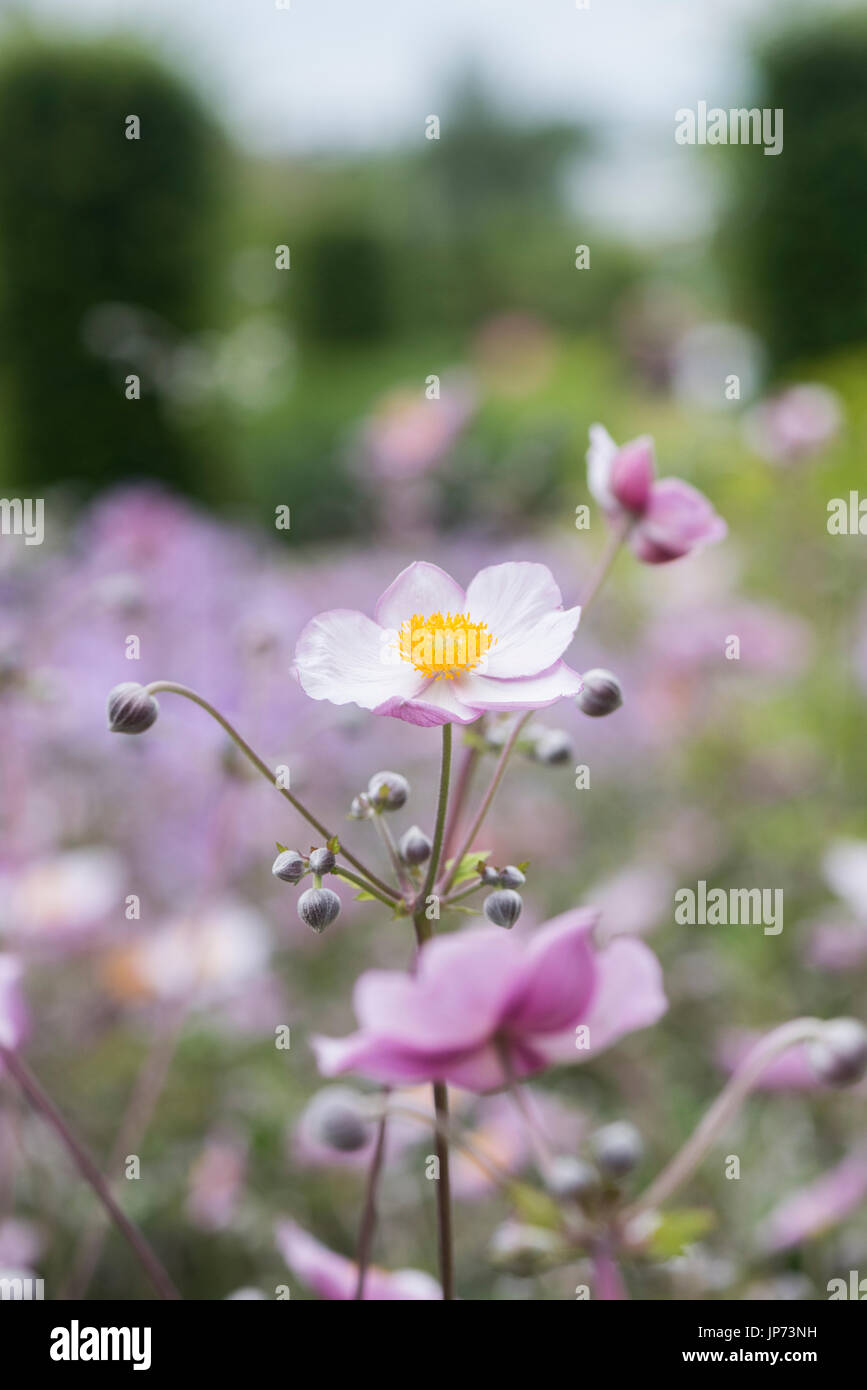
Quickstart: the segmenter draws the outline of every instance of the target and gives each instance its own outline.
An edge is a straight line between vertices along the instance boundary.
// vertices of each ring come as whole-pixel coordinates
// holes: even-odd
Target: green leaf
[[[279,842],[275,842],[278,851],[282,853],[287,851],[287,847]]]
[[[531,861],[527,860],[521,862],[516,866],[520,871],[522,873],[526,873],[530,865]]]
[[[462,857],[451,886],[455,887],[478,875],[479,865],[483,865],[493,851],[471,851]],[[446,871],[450,872],[454,862],[453,858],[446,862]]]
[[[478,911],[462,904],[445,904],[445,910],[451,912],[456,912],[474,916],[482,915]]]
[[[562,1225],[562,1217],[558,1205],[548,1194],[524,1182],[513,1181],[508,1184],[508,1193],[517,1213],[521,1219],[531,1225],[552,1229],[559,1229]]]
[[[716,1216],[712,1210],[705,1208],[684,1208],[670,1211],[661,1215],[660,1223],[649,1241],[648,1250],[654,1257],[662,1259],[672,1258],[682,1253],[684,1247],[698,1240],[716,1225]]]
[[[361,890],[354,895],[354,900],[359,901],[380,901],[372,894],[365,890]]]
[[[340,843],[337,835],[333,835],[327,842],[327,847],[331,852],[337,854],[340,850]]]

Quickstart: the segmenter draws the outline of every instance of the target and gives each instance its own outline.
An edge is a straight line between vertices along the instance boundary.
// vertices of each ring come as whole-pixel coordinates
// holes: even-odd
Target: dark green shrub
[[[111,340],[97,353],[83,341],[87,323],[106,306],[133,306],[165,346],[204,326],[217,204],[219,145],[213,127],[188,89],[146,54],[108,44],[28,43],[9,52],[0,66],[0,300],[2,355],[12,439],[7,472],[36,487],[64,478],[92,487],[128,473],[161,476],[189,486],[197,465],[192,437],[173,423],[153,385],[157,367],[152,342],[141,367],[141,400],[125,399],[124,377],[140,369]],[[126,117],[140,117],[141,138],[126,139]],[[112,310],[102,333],[112,339]]]

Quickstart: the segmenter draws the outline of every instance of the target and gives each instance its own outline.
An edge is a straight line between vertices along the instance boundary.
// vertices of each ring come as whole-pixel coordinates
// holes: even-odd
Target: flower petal
[[[648,503],[656,471],[653,441],[649,436],[642,436],[623,445],[618,451],[611,465],[609,485],[611,492],[618,503],[630,512],[639,514],[643,512]]]
[[[617,505],[610,486],[612,466],[619,447],[605,428],[599,423],[590,426],[589,433],[590,444],[586,454],[588,487],[592,495],[605,510],[616,510]]]
[[[580,1023],[587,1026],[589,1048],[577,1048],[574,1027],[555,1036],[535,1036],[533,1043],[549,1062],[579,1062],[597,1054],[626,1034],[652,1025],[666,1012],[668,1005],[663,989],[661,966],[653,953],[643,942],[620,937],[596,954],[596,989]]]
[[[465,673],[455,680],[456,695],[462,703],[472,708],[478,713],[485,711],[512,711],[545,707],[562,698],[577,695],[583,687],[582,677],[560,660],[548,670],[536,675],[506,680],[495,679],[472,672]]]
[[[451,723],[469,724],[479,719],[480,711],[465,704],[459,697],[456,680],[442,677],[426,680],[420,694],[410,699],[394,695],[375,708],[375,713],[395,717],[419,726],[428,727]]]
[[[503,679],[535,675],[551,667],[562,655],[571,641],[580,617],[580,607],[563,610],[561,593],[547,565],[529,562],[509,562],[481,569],[470,583],[466,596],[466,606],[473,623],[485,622],[494,641],[484,660],[484,674]]]
[[[428,616],[439,611],[444,614],[462,612],[465,605],[465,591],[443,570],[430,562],[414,562],[403,570],[381,596],[376,605],[375,614],[376,620],[383,628],[399,630],[404,621],[419,613]]]
[[[593,946],[590,935],[599,915],[594,909],[577,909],[561,915],[547,924],[530,939],[524,954],[521,974],[502,1020],[510,1034],[547,1034],[559,1032],[577,1024],[582,1020],[596,988],[597,976]]]
[[[352,610],[332,610],[316,616],[303,630],[296,646],[294,668],[303,689],[309,697],[338,704],[354,703],[370,711],[391,700],[407,700],[424,687],[424,680],[411,665],[401,660],[396,650],[391,647],[387,633],[363,613]]]
[[[665,563],[684,556],[697,547],[724,539],[727,533],[726,523],[718,516],[709,500],[695,488],[679,479],[666,477],[653,485],[645,512],[640,522],[631,533],[630,542],[637,556],[646,563]]]

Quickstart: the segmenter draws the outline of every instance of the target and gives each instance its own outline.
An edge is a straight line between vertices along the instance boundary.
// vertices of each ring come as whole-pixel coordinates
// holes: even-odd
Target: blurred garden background
[[[0,494],[45,499],[45,543],[0,536],[0,948],[22,962],[31,1019],[27,1058],[106,1168],[188,1298],[292,1285],[273,1238],[276,1219],[289,1216],[345,1255],[354,1250],[364,1167],[313,1142],[308,1107],[320,1087],[306,1035],[349,1030],[351,985],[362,968],[410,961],[409,927],[353,902],[321,939],[296,919],[293,893],[270,876],[275,840],[309,850],[309,830],[239,764],[216,725],[165,697],[158,726],[141,740],[108,735],[104,696],[121,680],[182,680],[208,696],[350,844],[377,852],[345,814],[374,771],[395,767],[413,784],[405,821],[431,829],[437,733],[306,699],[290,675],[295,638],[321,609],[371,606],[405,563],[427,558],[466,583],[481,566],[516,557],[549,563],[569,605],[578,602],[605,544],[605,522],[595,505],[581,530],[588,426],[601,420],[618,441],[653,434],[661,470],[701,487],[730,526],[726,543],[668,566],[642,567],[624,553],[568,655],[576,668],[611,667],[624,683],[624,708],[593,722],[569,705],[541,711],[536,725],[565,730],[574,751],[558,766],[522,757],[482,838],[498,864],[530,860],[525,917],[532,926],[581,901],[602,905],[606,932],[646,934],[664,964],[669,1014],[595,1063],[544,1078],[552,1126],[571,1153],[597,1123],[628,1116],[646,1138],[645,1180],[662,1166],[717,1092],[742,1036],[803,1013],[863,1017],[867,1000],[867,597],[863,535],[829,535],[828,503],[866,485],[867,413],[867,13],[841,5],[667,3],[421,5],[324,3],[125,6],[122,32],[112,4],[4,5],[0,60]],[[825,1298],[828,1279],[867,1265],[867,1091],[770,1091],[755,1098],[685,1195],[686,1215],[625,1272],[632,1297]],[[36,1269],[50,1296],[149,1297],[147,1284],[114,1233],[98,1249],[99,1213],[10,1081],[0,1076],[0,1269]],[[505,1204],[466,1173],[459,1220],[458,1289],[467,1299],[571,1298],[580,1269],[524,1275],[488,1257]],[[423,1168],[429,1138],[395,1143],[383,1188],[377,1259],[434,1271],[434,1212]],[[784,890],[785,930],[675,926],[673,892],[698,882]],[[785,150],[675,144],[675,110],[697,104],[783,109]],[[775,1203],[846,1165],[849,1199],[790,1241],[768,1233]],[[466,1122],[518,1170],[531,1156],[498,1099],[467,1103]],[[724,1180],[722,1155],[741,1156],[741,1181]],[[123,1159],[140,1154],[142,1178],[124,1181]],[[291,1026],[291,1050],[274,1049],[276,1026]],[[575,766],[589,766],[591,787],[575,789]]]

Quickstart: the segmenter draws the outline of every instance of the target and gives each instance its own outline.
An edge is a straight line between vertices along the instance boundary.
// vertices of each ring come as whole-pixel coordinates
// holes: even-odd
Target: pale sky
[[[426,114],[444,115],[440,101],[449,72],[471,57],[487,75],[500,103],[514,114],[590,118],[610,126],[614,153],[591,170],[586,192],[602,220],[626,220],[633,229],[668,232],[700,225],[707,212],[703,172],[692,151],[673,148],[674,111],[702,100],[725,107],[751,104],[751,74],[744,56],[752,31],[803,7],[815,13],[808,0],[590,0],[590,9],[578,9],[575,0],[291,0],[289,9],[276,8],[280,0],[26,0],[17,7],[48,22],[49,29],[125,27],[146,36],[188,70],[235,136],[255,148],[276,150],[361,149],[420,140]],[[827,11],[844,0],[822,0]]]

